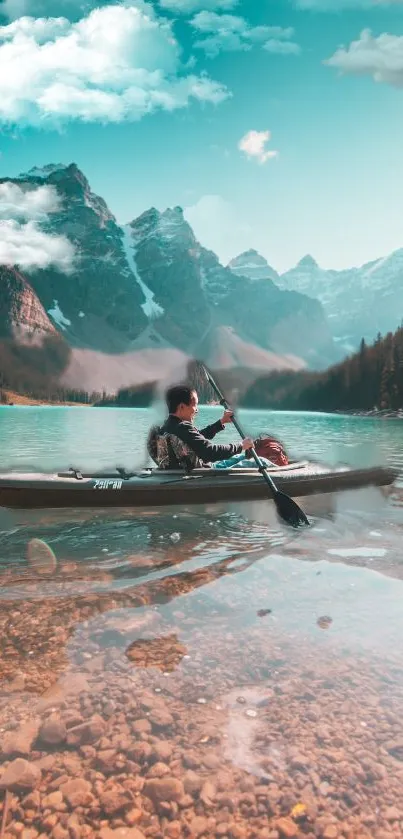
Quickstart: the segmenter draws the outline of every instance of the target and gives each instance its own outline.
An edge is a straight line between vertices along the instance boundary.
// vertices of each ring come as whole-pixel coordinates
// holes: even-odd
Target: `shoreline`
[[[92,403],[75,402],[67,401],[50,401],[43,399],[37,399],[12,391],[4,389],[3,394],[7,397],[7,402],[0,403],[0,407],[31,406],[37,406],[50,407],[55,406],[62,407],[67,406],[88,407],[92,407]]]
[[[393,410],[389,409],[377,410],[372,409],[368,410],[354,409],[336,410],[329,412],[338,415],[368,417],[378,419],[403,419],[403,408],[401,409]]]

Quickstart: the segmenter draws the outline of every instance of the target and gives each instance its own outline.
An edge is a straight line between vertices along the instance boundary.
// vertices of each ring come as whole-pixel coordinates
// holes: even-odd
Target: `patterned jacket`
[[[174,415],[170,415],[162,426],[154,426],[150,431],[147,444],[148,451],[151,457],[160,469],[183,469],[188,472],[196,468],[204,467],[242,452],[242,444],[214,444],[210,442],[225,427],[220,420],[199,431],[191,422],[182,421]]]

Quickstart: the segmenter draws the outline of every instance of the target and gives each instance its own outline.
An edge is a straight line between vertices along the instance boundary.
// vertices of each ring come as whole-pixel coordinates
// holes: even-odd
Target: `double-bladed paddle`
[[[254,448],[250,449],[253,458],[260,472],[268,487],[271,496],[275,504],[278,514],[283,521],[294,528],[310,524],[304,512],[293,499],[278,489],[258,455]],[[207,380],[220,400],[220,404],[227,410],[232,410],[229,404],[220,390],[213,378],[204,365],[201,365]],[[232,416],[232,422],[243,440],[246,436],[233,413]]]

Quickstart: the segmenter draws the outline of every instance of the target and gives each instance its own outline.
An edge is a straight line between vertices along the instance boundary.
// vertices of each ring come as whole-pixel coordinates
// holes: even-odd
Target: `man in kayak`
[[[169,414],[164,424],[159,427],[154,426],[151,430],[148,439],[147,446],[149,454],[160,469],[183,469],[187,471],[216,463],[247,451],[253,447],[253,439],[247,438],[238,444],[217,444],[209,442],[232,420],[232,411],[226,410],[221,419],[210,425],[200,431],[194,426],[193,422],[198,411],[198,395],[196,390],[186,386],[179,385],[169,388],[166,394],[166,401]]]

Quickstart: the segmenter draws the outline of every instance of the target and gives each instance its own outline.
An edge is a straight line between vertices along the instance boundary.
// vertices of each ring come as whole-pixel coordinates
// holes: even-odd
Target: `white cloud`
[[[212,11],[222,11],[232,9],[238,5],[239,0],[159,0],[160,7],[174,13],[187,14],[193,14],[201,10]]]
[[[46,219],[48,214],[54,212],[60,208],[60,199],[55,188],[52,186],[44,185],[34,189],[23,189],[18,185],[9,181],[0,183],[0,218],[8,219],[12,218],[17,219],[37,220]]]
[[[35,222],[30,221],[25,224],[21,224],[14,220],[0,220],[0,264],[7,265],[14,265],[26,270],[43,269],[52,265],[63,273],[69,273],[72,269],[74,257],[74,247],[64,236],[50,235],[40,230]]]
[[[269,160],[277,156],[278,152],[274,150],[268,150],[265,148],[271,137],[270,131],[260,131],[251,130],[240,140],[238,146],[239,150],[244,152],[247,157],[251,159],[256,159],[260,164],[264,164]]]
[[[222,262],[226,264],[237,253],[250,248],[254,238],[254,231],[252,226],[240,219],[234,206],[219,195],[204,195],[193,205],[184,209],[184,217],[192,227],[197,238],[203,246],[213,251],[218,255]]]
[[[39,18],[21,17],[4,27],[0,27],[0,33],[6,33],[5,37],[9,40],[16,36],[23,35],[34,38],[38,44],[43,43],[52,38],[65,33],[69,28],[69,21],[63,17],[53,18]]]
[[[180,62],[180,50],[169,22],[156,16],[151,6],[139,0],[133,0],[132,5],[111,5],[96,9],[75,24],[63,19],[47,19],[21,18],[6,26],[0,27],[0,121],[7,123],[57,125],[69,119],[109,122],[134,121],[157,109],[170,110],[186,107],[191,99],[218,104],[229,95],[225,88],[205,75],[184,75]]]
[[[40,269],[52,265],[64,273],[68,273],[72,270],[75,254],[74,245],[64,236],[50,234],[41,230],[40,224],[47,221],[49,215],[60,209],[60,198],[55,188],[49,185],[43,185],[33,189],[25,189],[10,181],[0,182],[0,264],[17,265],[22,269]]]
[[[284,41],[277,39],[271,39],[265,43],[263,48],[269,52],[274,54],[287,55],[297,55],[301,52],[301,48],[298,44],[292,41]]]
[[[331,58],[327,59],[324,63],[339,70],[345,74],[371,76],[377,83],[386,83],[399,87],[403,87],[403,36],[392,35],[385,33],[373,38],[371,31],[367,29],[362,32],[358,40],[354,41],[347,47],[340,47]]]
[[[273,52],[294,53],[299,51],[298,45],[287,40],[293,36],[294,31],[291,27],[285,28],[277,26],[252,26],[242,17],[227,14],[221,15],[204,10],[192,18],[191,24],[194,29],[207,36],[195,42],[194,46],[205,51],[207,56],[214,57],[222,51],[246,51],[251,49],[253,45],[259,44],[269,51]]]

